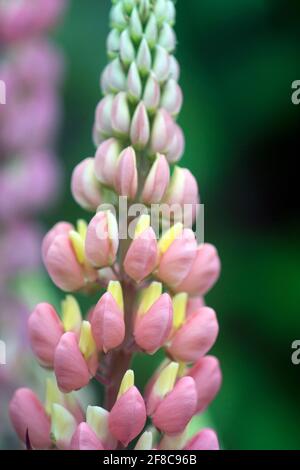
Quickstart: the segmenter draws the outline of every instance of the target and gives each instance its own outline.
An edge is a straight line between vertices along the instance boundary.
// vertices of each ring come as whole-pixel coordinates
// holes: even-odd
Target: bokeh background
[[[210,408],[208,418],[218,431],[224,449],[300,449],[300,368],[291,363],[291,343],[300,337],[300,259],[299,238],[300,232],[298,204],[299,178],[296,164],[300,146],[300,107],[291,103],[291,83],[300,77],[300,5],[298,0],[178,0],[177,7],[178,58],[182,67],[181,82],[185,95],[185,103],[179,120],[185,132],[187,145],[185,156],[181,164],[191,169],[197,177],[205,210],[205,239],[218,247],[223,265],[222,277],[206,301],[217,310],[220,324],[220,335],[214,352],[221,360],[224,377],[222,390]],[[59,220],[73,220],[83,215],[71,198],[69,185],[72,168],[82,159],[94,154],[91,133],[95,107],[100,98],[99,75],[106,62],[105,43],[108,27],[109,0],[72,1],[64,21],[53,36],[67,58],[66,78],[63,90],[64,118],[58,151],[64,172],[63,188],[55,207],[39,216],[46,229]],[[46,299],[56,303],[61,297],[44,273],[19,279],[17,288],[30,304]],[[143,385],[160,358],[137,358],[135,365],[139,385]],[[86,298],[81,298],[82,304],[88,305]]]

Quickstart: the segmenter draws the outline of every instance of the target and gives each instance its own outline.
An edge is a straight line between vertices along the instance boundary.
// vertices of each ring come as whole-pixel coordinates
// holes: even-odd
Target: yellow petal
[[[124,312],[124,303],[123,296],[122,287],[119,281],[110,281],[108,286],[107,291],[108,292],[112,295],[116,302],[122,312]]]
[[[69,237],[77,259],[80,264],[84,264],[85,260],[85,246],[84,241],[78,232],[72,229],[69,233]]]
[[[87,321],[83,321],[81,327],[79,343],[79,348],[85,359],[88,360],[96,350],[96,346],[92,333],[91,328],[91,324]]]
[[[95,433],[99,439],[104,443],[107,439],[109,434],[108,423],[109,412],[101,407],[95,406],[88,406],[86,416],[86,422]]]
[[[152,282],[149,287],[145,289],[142,293],[141,300],[138,311],[138,315],[141,316],[145,314],[151,307],[154,303],[160,297],[162,293],[162,284],[158,282]]]
[[[53,404],[52,408],[51,417],[51,435],[55,442],[62,441],[66,443],[70,442],[73,435],[77,427],[77,423],[73,415],[67,410],[62,406],[58,404]]]
[[[82,321],[82,317],[80,307],[75,297],[71,295],[67,295],[65,299],[63,300],[61,305],[62,313],[62,320],[64,327],[65,331],[71,331],[75,332],[79,331]]]
[[[133,386],[134,386],[134,374],[133,370],[128,370],[125,374],[122,380],[117,398],[117,399],[125,393]]]
[[[150,215],[142,214],[144,215],[141,215],[137,223],[135,230],[134,238],[136,239],[137,238],[146,230],[150,227]]]
[[[84,241],[85,241],[87,232],[87,224],[85,220],[81,219],[80,218],[77,222],[77,231],[82,239]]]
[[[55,380],[47,377],[46,382],[46,394],[45,405],[45,409],[48,415],[51,415],[52,409],[53,404],[60,404],[62,405],[64,401],[64,395],[58,388]]]
[[[188,299],[188,295],[185,293],[181,293],[176,295],[173,297],[173,325],[175,330],[179,329],[184,323],[186,318],[186,310]]]
[[[160,374],[158,378],[155,383],[153,390],[155,394],[161,397],[165,397],[169,392],[173,390],[176,380],[179,368],[179,364],[174,362],[171,362]]]
[[[174,225],[162,235],[161,239],[160,239],[158,244],[159,248],[161,254],[164,254],[169,248],[174,241],[178,238],[179,238],[183,231],[183,224],[181,223],[177,223]]]

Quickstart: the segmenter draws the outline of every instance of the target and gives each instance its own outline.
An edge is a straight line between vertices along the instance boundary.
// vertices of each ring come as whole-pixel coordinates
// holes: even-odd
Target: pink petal
[[[54,308],[50,304],[44,303],[40,303],[33,311],[28,320],[28,327],[31,346],[34,353],[42,364],[47,367],[53,367],[54,357],[56,347],[58,344],[60,339],[64,332],[63,326]]]
[[[207,307],[203,307],[198,311],[188,317],[186,322],[176,333],[172,340],[171,344],[168,348],[168,352],[177,360],[189,363],[191,362],[195,362],[209,351],[217,338],[219,329],[216,315],[213,309]]]
[[[174,388],[157,407],[152,418],[155,426],[163,432],[169,435],[174,435],[179,434],[184,431],[185,428],[195,413],[197,401],[197,394],[194,380],[190,377],[184,377],[178,381]]]
[[[82,422],[77,428],[72,438],[71,443],[71,450],[81,450],[85,451],[92,450],[105,450],[101,442],[96,435],[92,430],[86,422]]]
[[[83,388],[89,383],[90,377],[88,367],[79,349],[76,336],[73,332],[67,332],[62,337],[56,349],[54,363],[54,369],[58,385],[62,392],[66,393]]]
[[[50,420],[46,413],[42,404],[36,395],[29,389],[22,388],[16,391],[9,405],[9,413],[11,421],[20,439],[25,443],[26,441],[26,434],[28,430],[28,437],[34,449],[45,449],[49,448],[51,444],[50,435]]]
[[[112,409],[109,416],[109,428],[114,437],[120,441],[125,446],[140,434],[146,422],[146,412],[144,400],[137,388],[133,386],[118,399]]]

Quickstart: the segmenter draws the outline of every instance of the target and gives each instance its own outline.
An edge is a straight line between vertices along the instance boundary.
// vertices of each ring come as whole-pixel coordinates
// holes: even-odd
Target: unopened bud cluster
[[[170,166],[181,158],[184,147],[183,133],[175,121],[182,105],[182,94],[178,84],[179,67],[173,54],[177,42],[173,28],[175,20],[175,6],[172,0],[121,0],[113,2],[111,13],[111,31],[106,44],[110,61],[100,78],[104,97],[97,106],[94,126],[95,156],[84,159],[74,170],[72,178],[72,193],[79,206],[94,213],[89,221],[79,220],[76,225],[66,222],[57,223],[45,237],[42,248],[43,260],[51,279],[62,290],[69,293],[81,292],[98,294],[98,299],[84,316],[74,295],[67,294],[59,312],[47,303],[38,304],[29,320],[29,334],[33,350],[41,365],[54,371],[56,383],[51,385],[44,405],[31,391],[24,389],[17,391],[11,403],[10,412],[12,421],[21,440],[29,440],[34,448],[83,449],[113,449],[126,447],[136,439],[135,449],[218,449],[218,441],[214,431],[205,429],[192,438],[189,434],[189,425],[194,416],[205,410],[220,389],[221,373],[217,358],[207,355],[218,335],[218,323],[214,310],[206,306],[203,297],[217,281],[220,271],[220,262],[216,249],[208,243],[199,245],[191,228],[174,221],[157,240],[148,212],[127,223],[134,224],[134,236],[129,240],[121,239],[117,216],[112,210],[101,207],[102,201],[115,206],[118,195],[148,206],[162,202],[166,204],[191,205],[192,214],[199,199],[197,182],[189,170]],[[166,358],[149,381],[143,395],[136,387],[130,364],[135,352],[153,355],[160,349],[164,349]],[[88,385],[93,378],[104,384],[106,399],[102,407],[88,407],[84,413],[79,413],[79,405],[69,401],[71,394]],[[147,417],[151,418],[152,426],[145,428]]]

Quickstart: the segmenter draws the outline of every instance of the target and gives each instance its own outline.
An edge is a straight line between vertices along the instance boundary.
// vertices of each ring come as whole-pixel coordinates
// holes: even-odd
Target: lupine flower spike
[[[201,429],[191,437],[190,424],[194,417],[205,410],[216,395],[221,385],[221,373],[219,363],[215,357],[206,355],[215,343],[218,333],[218,323],[214,310],[205,305],[204,296],[217,280],[220,272],[220,262],[216,249],[210,244],[198,244],[192,227],[196,217],[199,198],[198,184],[189,170],[172,165],[180,160],[184,151],[183,133],[176,121],[184,100],[179,84],[179,66],[173,54],[176,46],[175,25],[175,6],[173,0],[114,0],[110,14],[111,28],[107,42],[109,62],[99,79],[103,96],[96,108],[93,134],[96,155],[79,162],[72,176],[72,193],[78,205],[94,214],[86,221],[58,223],[45,237],[42,249],[44,263],[53,282],[68,294],[59,313],[49,304],[38,304],[29,320],[29,333],[33,351],[42,366],[54,371],[56,388],[44,406],[33,392],[22,389],[16,392],[10,407],[11,419],[21,440],[26,441],[26,429],[34,448],[49,448],[86,450],[121,449],[131,446],[138,450],[165,449],[219,449],[218,438],[213,430]],[[166,358],[150,378],[144,391],[137,389],[131,364],[134,353],[153,355],[160,349]],[[104,402],[87,408],[83,414],[66,397],[97,379],[104,387]],[[77,292],[92,293],[98,298],[83,315],[76,298]],[[171,210],[173,206],[188,207],[188,217],[180,217]],[[125,199],[129,205],[125,220],[127,239],[124,235],[124,220],[121,203]],[[152,219],[152,204],[165,208]],[[22,412],[28,400],[30,412]],[[136,202],[142,210],[134,211]]]

